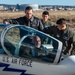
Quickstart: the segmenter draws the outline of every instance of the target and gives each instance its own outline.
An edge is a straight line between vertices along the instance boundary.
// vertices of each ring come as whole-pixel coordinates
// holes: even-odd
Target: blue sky
[[[0,0],[0,4],[32,4],[45,5],[75,5],[75,0]]]

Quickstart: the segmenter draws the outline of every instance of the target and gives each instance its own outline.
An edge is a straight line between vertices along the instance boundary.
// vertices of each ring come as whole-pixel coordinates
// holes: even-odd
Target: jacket
[[[43,25],[44,29],[46,27],[52,26],[51,22],[48,20],[45,22],[42,21],[44,20],[40,20],[40,24]]]
[[[75,33],[71,28],[67,26],[67,28],[63,31],[58,29],[57,26],[51,26],[47,28],[43,31],[46,33],[54,37],[59,40],[63,43],[63,47],[62,50],[63,48],[63,53],[66,54],[68,53],[73,43],[73,46],[72,53],[75,49]]]
[[[44,29],[43,25],[40,24],[40,20],[36,17],[34,16],[30,17],[32,18],[28,20],[26,16],[24,16],[19,18],[6,20],[11,24],[15,24],[24,25],[34,28],[38,30],[43,30]]]

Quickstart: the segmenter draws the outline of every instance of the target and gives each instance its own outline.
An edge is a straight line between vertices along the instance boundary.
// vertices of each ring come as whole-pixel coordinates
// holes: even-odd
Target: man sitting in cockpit
[[[32,42],[35,47],[32,51],[32,55],[33,57],[37,56],[41,56],[49,54],[48,53],[48,52],[46,48],[42,46],[41,39],[40,37],[36,35],[36,36],[33,37]]]
[[[37,36],[35,36],[29,38],[33,40],[31,41],[32,43],[28,45],[26,44],[25,48],[23,45],[21,48],[20,52],[19,53],[21,57],[38,57],[42,56],[40,57],[47,55],[48,53],[46,48],[42,46],[41,42],[41,38],[40,37],[36,35]]]

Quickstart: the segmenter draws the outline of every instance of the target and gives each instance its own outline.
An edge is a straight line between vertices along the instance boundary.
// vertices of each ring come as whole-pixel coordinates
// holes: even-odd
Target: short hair
[[[57,20],[56,24],[57,24],[61,25],[66,24],[66,19],[62,18],[61,18]]]
[[[41,14],[44,15],[49,15],[49,12],[47,11],[45,11]]]
[[[32,38],[32,43],[35,43],[38,37],[40,40],[41,42],[41,40],[40,36],[36,35]]]
[[[34,39],[35,41],[38,37],[41,41],[41,39],[37,34],[35,37],[34,35]]]
[[[25,11],[28,10],[33,10],[31,6],[27,6],[25,9]]]

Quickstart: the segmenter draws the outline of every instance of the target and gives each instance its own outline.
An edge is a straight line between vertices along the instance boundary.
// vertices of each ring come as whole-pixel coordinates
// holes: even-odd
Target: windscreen
[[[29,28],[28,26],[28,28],[24,26],[16,26],[9,28],[6,33],[4,37],[4,46],[9,53],[16,57],[19,57],[31,59],[34,61],[41,62],[46,62],[53,63],[56,57],[58,50],[59,46],[59,42],[57,40],[50,36],[44,33],[39,31],[32,28]]]

